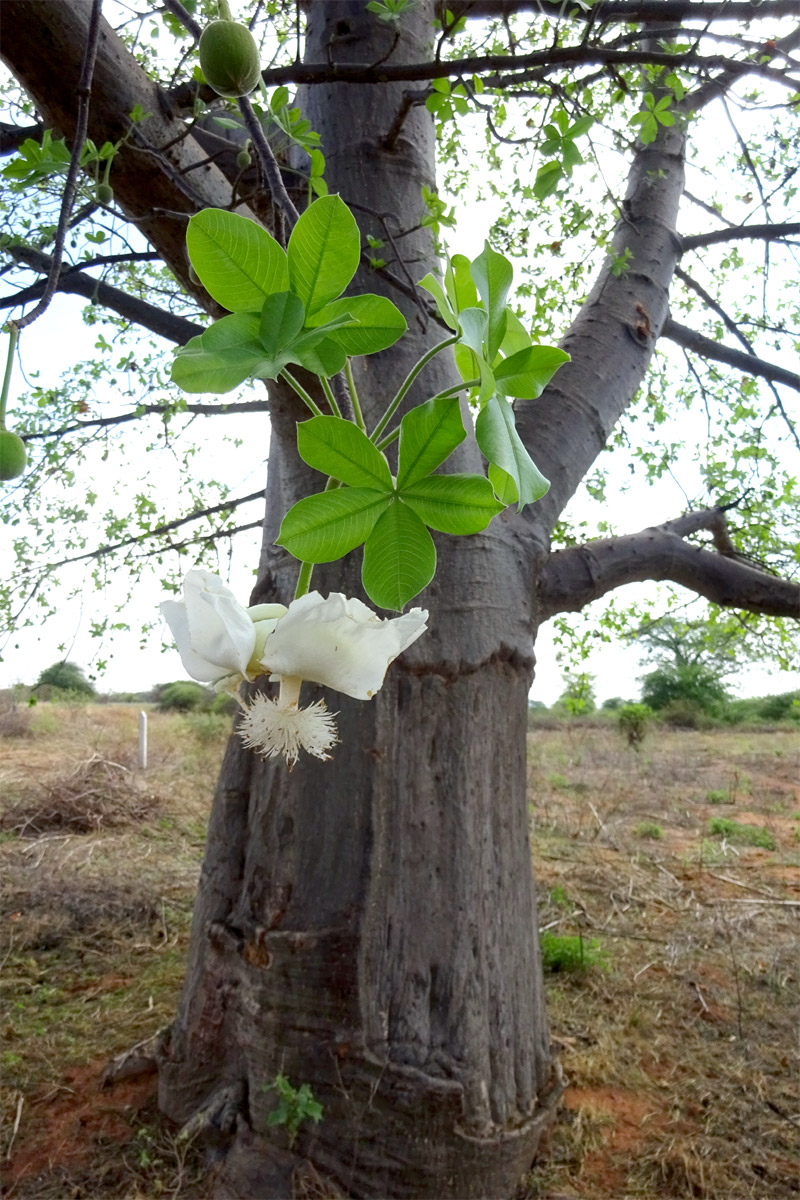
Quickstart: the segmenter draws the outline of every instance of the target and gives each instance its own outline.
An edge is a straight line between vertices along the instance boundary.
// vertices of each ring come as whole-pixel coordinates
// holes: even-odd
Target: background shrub
[[[175,681],[159,688],[158,708],[163,711],[171,711],[188,712],[195,711],[205,705],[208,699],[209,693],[201,684],[191,681]]]

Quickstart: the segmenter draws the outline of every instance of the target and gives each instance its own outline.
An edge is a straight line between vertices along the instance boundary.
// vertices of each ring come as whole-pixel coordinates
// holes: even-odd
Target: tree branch
[[[587,21],[591,18],[594,23],[636,23],[657,20],[725,20],[741,22],[757,19],[774,19],[784,16],[794,16],[797,12],[796,0],[772,0],[764,4],[756,0],[730,0],[723,4],[714,0],[616,0],[601,0],[592,6],[571,6],[568,10],[570,19]],[[533,12],[557,18],[564,17],[565,7],[562,0],[447,0],[446,7],[457,20],[462,16],[477,19],[500,19],[524,12]]]
[[[149,415],[162,415],[169,412],[175,415],[189,414],[193,415],[216,416],[270,411],[269,399],[255,401],[241,401],[219,404],[189,404],[177,410],[174,406],[161,404],[140,406],[131,412],[117,415],[74,422],[58,429],[29,433],[21,435],[26,443],[47,438],[55,438],[77,431],[121,425]]]
[[[443,77],[451,78],[460,75],[483,75],[488,86],[497,87],[543,77],[573,65],[641,67],[647,65],[667,67],[671,70],[695,69],[705,74],[713,71],[730,72],[733,81],[748,73],[771,79],[795,91],[799,85],[789,72],[749,59],[738,59],[720,55],[675,54],[650,50],[625,50],[580,44],[566,47],[552,47],[520,56],[490,55],[459,59],[403,64],[383,64],[379,66],[335,63],[304,64],[299,62],[283,67],[268,69],[262,72],[262,82],[268,87],[291,84],[312,86],[345,83],[353,84],[427,81]],[[196,84],[181,84],[167,94],[181,108],[190,107],[199,91]],[[202,87],[198,94],[202,97],[206,94]]]
[[[40,142],[44,129],[44,125],[40,123],[23,127],[0,121],[0,157],[9,155],[18,151],[23,142],[30,138]]]
[[[232,511],[243,504],[264,498],[264,488],[258,491],[234,500],[228,500],[217,505],[198,510],[184,517],[163,524],[115,543],[99,546],[95,550],[48,564],[48,573],[66,565],[98,558],[136,544],[146,541],[189,523],[222,512]],[[218,530],[213,535],[204,535],[205,540],[249,528],[260,527],[263,521],[259,520],[250,525],[237,527],[235,531]]]
[[[783,224],[763,224],[748,226],[736,226],[702,234],[681,238],[683,253],[696,248],[729,241],[745,239],[777,240],[787,236],[800,233],[800,223],[785,223]]]
[[[538,595],[544,620],[558,613],[579,610],[605,594],[627,583],[646,581],[669,581],[683,586],[720,606],[736,608],[759,614],[800,619],[800,584],[770,574],[737,557],[729,536],[723,508],[688,513],[673,521],[628,536],[599,540],[553,553],[541,576]],[[682,539],[703,528],[712,532],[718,553],[690,544]]]
[[[75,294],[96,302],[167,340],[183,345],[192,337],[203,332],[204,327],[185,318],[172,314],[84,273],[78,268],[68,267],[59,274],[56,284],[57,291]],[[12,247],[6,247],[6,252],[16,260],[43,274],[49,274],[52,264],[52,258],[30,247]],[[0,298],[0,309],[27,302],[46,287],[43,281],[13,295]]]
[[[736,350],[676,322],[668,316],[661,330],[661,335],[688,350],[693,351],[705,357],[734,367],[748,374],[783,384],[800,392],[800,375],[774,364],[766,362],[752,353]]]

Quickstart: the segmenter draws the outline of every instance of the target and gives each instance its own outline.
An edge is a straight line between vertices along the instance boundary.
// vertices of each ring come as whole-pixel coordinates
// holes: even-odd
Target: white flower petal
[[[259,693],[248,704],[237,731],[245,744],[267,758],[283,756],[291,767],[296,763],[301,747],[310,754],[323,760],[330,759],[329,750],[338,742],[337,731],[333,717],[322,700],[304,708],[299,708],[294,704],[284,705]]]
[[[160,609],[171,630],[187,674],[196,680],[206,683],[213,683],[220,678],[221,672],[219,667],[206,661],[192,649],[185,602],[168,600],[161,603]]]
[[[418,607],[397,618],[382,619],[360,600],[333,592],[326,600],[318,592],[311,592],[294,601],[266,640],[261,661],[273,675],[291,675],[319,683],[358,699],[369,699],[381,688],[388,665],[424,632],[428,613]]]
[[[227,674],[237,672],[244,675],[255,646],[256,634],[253,622],[246,610],[239,604],[231,591],[222,584],[218,576],[203,570],[189,571],[184,580],[184,596],[187,612],[191,649],[202,658],[222,669],[221,673]]]

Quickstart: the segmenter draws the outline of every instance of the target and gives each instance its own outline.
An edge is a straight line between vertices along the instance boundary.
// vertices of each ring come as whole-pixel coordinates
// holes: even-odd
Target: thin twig
[[[78,106],[75,134],[66,181],[64,187],[54,248],[52,265],[45,290],[40,301],[32,311],[14,323],[20,331],[31,324],[46,311],[55,293],[60,273],[68,224],[76,190],[81,156],[87,134],[91,85],[97,51],[102,0],[93,0],[85,50],[77,92]]]
[[[280,168],[248,97],[240,97],[238,103],[248,132],[260,161],[269,190],[275,203],[282,210],[290,232],[299,218],[299,214],[284,184]]]
[[[15,1119],[6,1153],[6,1159],[10,1159],[13,1145],[19,1128],[24,1101],[24,1095],[20,1092],[17,1103]]]

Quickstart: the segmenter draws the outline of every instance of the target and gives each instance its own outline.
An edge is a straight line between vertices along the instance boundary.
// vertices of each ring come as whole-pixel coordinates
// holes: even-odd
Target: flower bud
[[[237,154],[236,161],[239,168],[244,170],[252,165],[252,159],[250,154],[245,148]]]
[[[258,84],[261,74],[259,49],[250,31],[245,25],[225,20],[212,21],[204,30],[199,41],[199,56],[201,68],[209,86],[221,96],[232,98],[247,96]]]
[[[9,481],[16,478],[22,474],[26,466],[27,456],[24,442],[18,435],[6,429],[0,429],[0,481]]]
[[[103,205],[109,205],[113,203],[114,197],[114,192],[112,187],[107,183],[101,183],[97,185],[96,196],[98,202]]]

